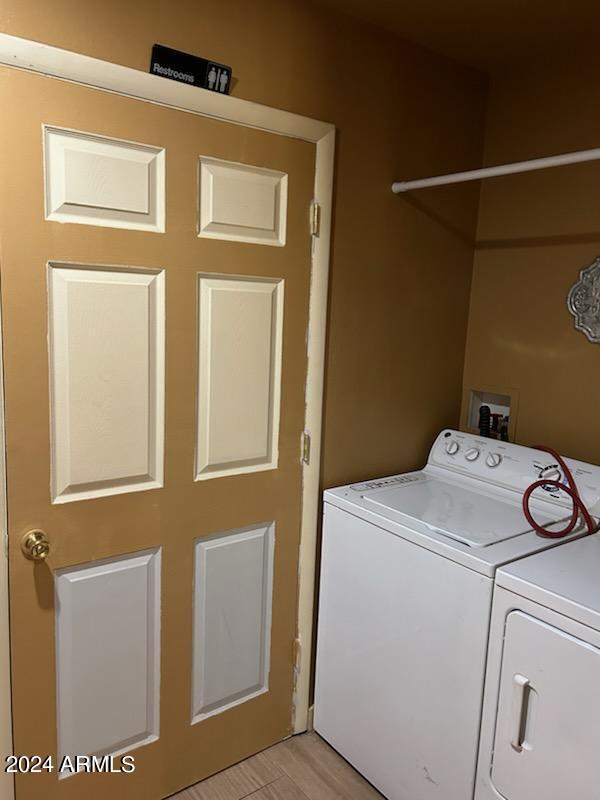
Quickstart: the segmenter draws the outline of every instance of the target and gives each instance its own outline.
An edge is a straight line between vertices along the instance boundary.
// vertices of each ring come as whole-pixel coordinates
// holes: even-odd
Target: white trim
[[[127,67],[7,34],[0,33],[0,64],[33,72],[102,90],[203,116],[316,143],[333,130],[334,126],[330,124],[277,109],[191,86]]]
[[[330,130],[316,144],[315,200],[320,206],[320,235],[313,240],[313,250],[307,345],[308,363],[306,390],[305,431],[311,435],[310,465],[303,465],[303,494],[299,573],[298,635],[300,650],[296,680],[294,734],[308,730],[308,718],[310,686],[316,568],[317,528],[320,500],[320,489],[319,485],[322,437],[322,410],[325,362],[325,341],[332,214],[335,139],[335,128],[330,125]]]
[[[325,343],[335,141],[335,127],[331,124],[240,99],[203,90],[126,67],[6,34],[0,34],[0,65],[25,70],[202,116],[316,143],[314,200],[321,206],[321,235],[314,239],[309,313],[308,364],[306,391],[306,429],[312,436],[311,464],[303,466],[303,504],[299,566],[298,638],[300,642],[300,654],[295,695],[294,733],[307,729],[312,639],[318,508]],[[0,587],[0,610],[6,606],[7,592]],[[0,629],[0,647],[6,646],[6,636]]]

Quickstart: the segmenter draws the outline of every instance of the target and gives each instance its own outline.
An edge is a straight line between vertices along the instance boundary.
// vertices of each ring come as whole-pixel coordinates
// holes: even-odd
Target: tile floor
[[[173,796],[171,800],[272,800],[383,800],[382,795],[378,792],[314,732],[293,737],[266,750]]]

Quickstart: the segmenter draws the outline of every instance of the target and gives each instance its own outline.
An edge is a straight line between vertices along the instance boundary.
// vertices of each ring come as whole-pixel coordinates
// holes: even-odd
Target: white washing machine
[[[477,800],[600,800],[600,533],[569,543],[557,550],[546,551],[499,570],[494,597],[476,795]]]
[[[424,470],[325,491],[318,633],[314,728],[390,800],[472,800],[474,789],[490,617],[496,568],[567,541],[541,538],[529,529],[521,508],[522,491],[535,479],[557,477],[551,456],[527,448],[446,429],[437,437]],[[535,491],[532,506],[538,520],[548,525],[567,518],[570,505],[562,491]],[[600,469],[567,459],[587,507],[600,514]]]

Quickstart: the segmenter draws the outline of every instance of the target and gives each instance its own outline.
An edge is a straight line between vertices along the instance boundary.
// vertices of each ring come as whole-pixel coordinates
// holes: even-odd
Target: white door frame
[[[331,226],[335,136],[335,127],[330,124],[248,101],[203,90],[137,70],[14,36],[0,33],[0,66],[24,70],[210,118],[316,143],[314,199],[320,206],[320,231],[313,241],[307,350],[308,360],[306,391],[305,429],[311,436],[310,464],[303,464],[302,518],[299,563],[299,588],[294,733],[306,730],[308,722],[317,524],[318,508],[327,296]],[[8,589],[6,577],[6,548],[2,546],[0,558],[0,658],[8,652]],[[9,709],[0,703],[0,745],[4,746],[0,754],[9,752],[11,738]],[[3,505],[5,486],[4,466],[1,460],[0,507],[2,535],[6,539]],[[7,669],[0,672],[0,698],[8,696],[10,676]],[[3,402],[0,411],[0,451],[4,454]]]
[[[14,785],[13,776],[5,772],[5,757],[12,754],[12,722],[10,672],[9,604],[8,585],[8,540],[6,494],[6,472],[4,410],[4,391],[1,314],[0,315],[0,759],[0,797],[10,800],[14,799]]]

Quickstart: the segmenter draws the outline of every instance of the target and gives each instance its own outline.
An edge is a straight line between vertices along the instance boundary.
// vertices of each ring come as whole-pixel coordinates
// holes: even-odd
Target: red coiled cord
[[[561,467],[567,483],[556,480],[546,479],[537,480],[528,487],[523,496],[523,510],[528,522],[538,535],[549,538],[563,538],[572,532],[577,524],[580,513],[590,534],[594,533],[599,529],[581,498],[575,481],[569,468],[561,456],[551,448],[538,445],[535,449],[548,453],[556,459],[557,464]],[[536,522],[531,513],[529,505],[531,495],[536,488],[550,485],[555,486],[570,495],[573,505],[571,517],[566,527],[558,531],[550,531]]]

